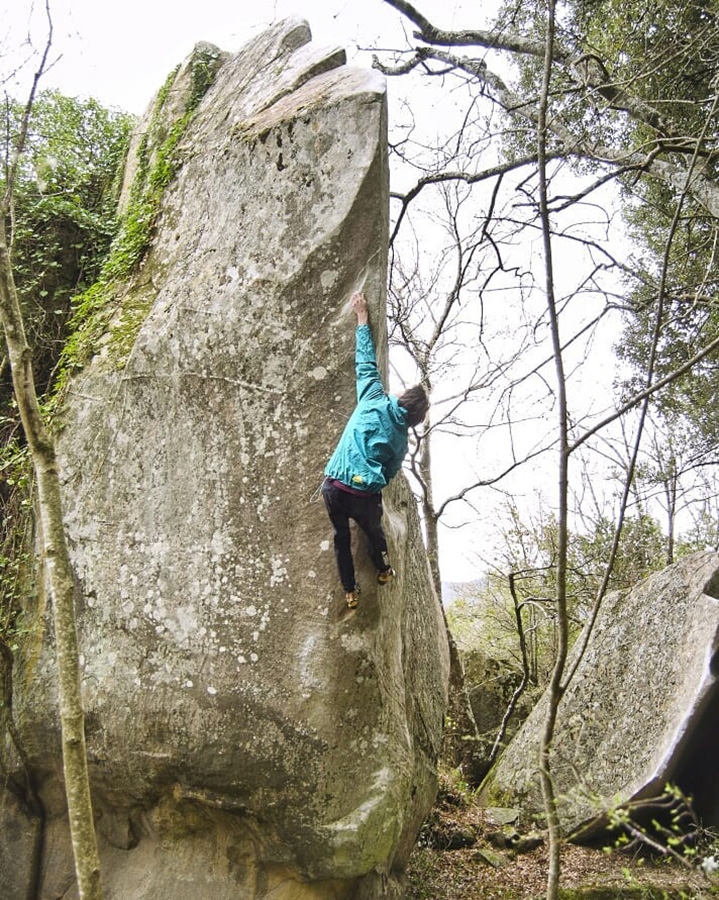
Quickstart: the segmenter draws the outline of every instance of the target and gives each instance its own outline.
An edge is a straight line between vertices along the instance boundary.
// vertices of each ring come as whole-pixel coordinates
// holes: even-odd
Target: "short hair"
[[[414,427],[420,424],[426,417],[429,407],[429,400],[426,391],[422,385],[416,385],[405,390],[398,398],[399,403],[407,412],[407,423],[410,427]]]

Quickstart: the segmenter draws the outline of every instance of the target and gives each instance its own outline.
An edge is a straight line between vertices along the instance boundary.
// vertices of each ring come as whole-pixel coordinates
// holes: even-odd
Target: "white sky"
[[[45,87],[56,87],[69,96],[92,96],[104,104],[138,114],[143,112],[171,69],[183,60],[198,41],[206,40],[232,52],[270,24],[293,14],[308,20],[316,43],[343,45],[351,59],[359,47],[370,47],[389,42],[390,35],[400,34],[399,14],[380,0],[233,0],[203,0],[199,3],[179,3],[175,0],[125,0],[115,3],[101,0],[50,0],[54,29],[54,57],[61,57],[43,83]],[[44,0],[0,0],[0,73],[6,75],[13,67],[17,49],[24,43],[30,22],[33,39],[39,48],[46,34]],[[461,0],[421,0],[421,9],[449,28],[455,23]],[[369,66],[371,61],[367,55],[356,63]]]

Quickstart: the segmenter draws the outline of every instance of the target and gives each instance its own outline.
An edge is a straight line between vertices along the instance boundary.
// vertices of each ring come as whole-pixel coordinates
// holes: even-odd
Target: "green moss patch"
[[[149,127],[137,150],[137,172],[131,189],[128,207],[96,283],[75,299],[70,337],[63,348],[56,385],[56,397],[63,394],[69,378],[87,365],[103,344],[107,345],[108,357],[117,368],[123,368],[154,298],[151,291],[137,289],[128,284],[144,261],[149,250],[165,190],[175,178],[184,161],[178,147],[198,105],[214,81],[221,59],[215,50],[194,53],[190,66],[191,85],[185,111],[168,127],[162,116],[180,67],[171,72],[158,94]]]

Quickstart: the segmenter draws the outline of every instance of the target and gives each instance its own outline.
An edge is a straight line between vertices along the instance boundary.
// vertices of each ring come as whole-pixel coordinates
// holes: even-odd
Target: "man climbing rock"
[[[349,520],[353,519],[367,536],[370,557],[377,571],[377,580],[380,585],[388,584],[395,574],[390,564],[386,539],[382,526],[382,490],[399,471],[408,447],[408,429],[421,423],[426,416],[429,403],[424,387],[418,385],[408,389],[398,397],[386,394],[376,362],[375,351],[369,324],[367,303],[363,294],[355,291],[350,302],[357,317],[355,362],[356,368],[357,405],[327,466],[322,491],[328,513],[334,529],[334,546],[337,564],[348,608],[356,608],[359,594],[352,555]]]

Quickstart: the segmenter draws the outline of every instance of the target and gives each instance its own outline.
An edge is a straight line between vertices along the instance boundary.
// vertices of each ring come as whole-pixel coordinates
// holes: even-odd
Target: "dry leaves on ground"
[[[443,790],[437,806],[424,827],[409,863],[407,900],[540,900],[545,895],[548,865],[546,840],[524,853],[518,853],[510,846],[501,848],[502,830],[486,821],[485,811],[471,802]],[[575,897],[600,898],[599,894],[590,894],[589,888],[604,889],[601,900],[628,898],[646,900],[696,900],[713,896],[710,886],[701,873],[678,864],[597,848],[567,844],[562,847],[560,884],[563,892],[573,888]]]

